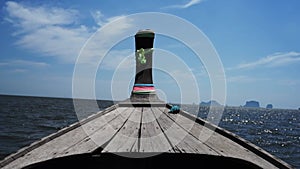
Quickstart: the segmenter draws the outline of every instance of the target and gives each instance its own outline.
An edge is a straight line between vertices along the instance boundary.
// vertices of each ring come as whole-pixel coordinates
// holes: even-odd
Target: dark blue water
[[[296,168],[300,168],[300,110],[280,109],[250,108],[240,107],[225,107],[221,120],[218,125],[223,128],[234,133],[243,138],[260,147],[291,165]],[[198,116],[209,121],[208,117],[209,107],[200,107],[198,112]],[[186,107],[181,107],[184,109],[191,112],[195,112],[193,106]]]
[[[75,113],[72,99],[33,97],[9,96],[0,95],[0,160],[6,156],[29,144],[73,123],[79,121]],[[300,111],[296,110],[270,109],[240,108],[227,107],[220,122],[219,126],[224,128],[232,132],[257,145],[290,164],[296,168],[300,168]],[[103,109],[113,104],[111,101],[97,101],[99,108]],[[199,110],[199,116],[206,119],[208,107],[201,107]],[[85,112],[81,112],[82,118],[92,114],[98,110],[88,109],[84,108]],[[89,107],[89,100],[86,100],[86,106]],[[192,107],[186,107],[183,109],[192,110]]]
[[[55,132],[79,120],[75,112],[72,99],[38,97],[8,96],[0,95],[0,160],[6,156],[33,142],[38,140]],[[113,104],[113,102],[109,101],[98,101],[99,108],[103,109]],[[86,117],[98,111],[96,110],[89,110],[89,107],[84,110],[88,110],[87,112],[83,112],[80,114],[81,118]],[[89,101],[90,100],[81,100],[84,106],[89,106]]]

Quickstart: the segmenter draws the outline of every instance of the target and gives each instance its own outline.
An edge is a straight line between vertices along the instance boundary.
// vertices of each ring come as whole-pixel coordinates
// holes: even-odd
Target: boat
[[[228,168],[292,168],[292,166],[267,152],[261,148],[230,132],[194,115],[164,101],[160,100],[155,91],[152,76],[152,51],[155,34],[152,30],[139,30],[135,35],[136,61],[136,70],[134,86],[130,98],[117,103],[82,120],[62,129],[57,132],[39,140],[11,155],[10,155],[0,162],[0,167],[4,169],[18,168],[31,169],[44,168],[132,168],[190,168],[196,166],[202,168]]]

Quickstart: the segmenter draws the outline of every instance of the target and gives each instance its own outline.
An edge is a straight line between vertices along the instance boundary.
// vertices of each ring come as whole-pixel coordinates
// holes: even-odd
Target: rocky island
[[[272,109],[273,107],[273,105],[271,104],[267,104],[266,107],[268,109]]]
[[[221,106],[221,104],[214,100],[211,100],[207,102],[203,102],[203,100],[200,104],[200,106]]]
[[[254,100],[250,101],[246,101],[246,105],[245,103],[244,107],[248,107],[259,108],[260,106],[259,102],[257,101],[252,101]]]

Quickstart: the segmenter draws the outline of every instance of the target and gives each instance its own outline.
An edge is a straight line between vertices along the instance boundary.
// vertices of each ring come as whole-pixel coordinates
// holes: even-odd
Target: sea
[[[114,104],[114,101],[102,100],[97,100],[98,108],[93,110],[88,106],[89,100],[81,100],[87,103],[80,115],[76,115],[72,99],[60,98],[38,97],[20,96],[0,95],[0,160],[4,159],[8,155],[15,152],[21,148],[30,144],[67,126],[100,110],[102,110]],[[223,128],[234,133],[258,146],[293,166],[300,169],[300,110],[284,109],[247,108],[239,107],[225,107],[222,117],[218,125]],[[200,107],[197,112],[198,116],[202,118],[206,118],[210,107]],[[183,105],[182,109],[189,111],[196,106]]]

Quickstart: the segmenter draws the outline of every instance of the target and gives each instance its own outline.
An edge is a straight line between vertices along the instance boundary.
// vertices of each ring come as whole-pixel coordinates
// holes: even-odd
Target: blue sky
[[[72,97],[72,79],[75,62],[81,48],[92,34],[109,22],[119,17],[142,12],[158,12],[171,14],[184,19],[193,24],[203,32],[211,41],[218,53],[224,67],[227,84],[227,95],[226,104],[235,106],[244,105],[247,100],[259,100],[263,108],[270,102],[277,108],[300,108],[300,31],[300,14],[299,10],[300,2],[296,0],[283,1],[259,0],[230,0],[226,1],[216,0],[192,0],[136,1],[81,1],[77,0],[53,1],[27,0],[29,1],[0,1],[1,12],[0,30],[1,34],[0,77],[0,93],[5,94],[63,97]],[[185,61],[197,79],[200,92],[200,100],[206,101],[211,99],[209,78],[201,64],[195,64],[195,59],[192,52],[182,44],[170,38],[158,35],[155,40],[155,47],[171,51]],[[98,99],[112,99],[110,88],[113,72],[117,63],[134,51],[133,37],[124,40],[115,46],[109,55],[115,57],[113,61],[107,58],[99,67],[95,82],[96,95]],[[177,102],[180,96],[174,91],[178,90],[178,85],[173,85],[172,79],[159,72],[155,72],[154,78],[157,88],[165,94],[168,101]],[[134,67],[128,65],[133,62],[127,61],[127,68],[134,73]],[[119,99],[128,97],[130,89]],[[123,23],[123,27],[129,23]]]

